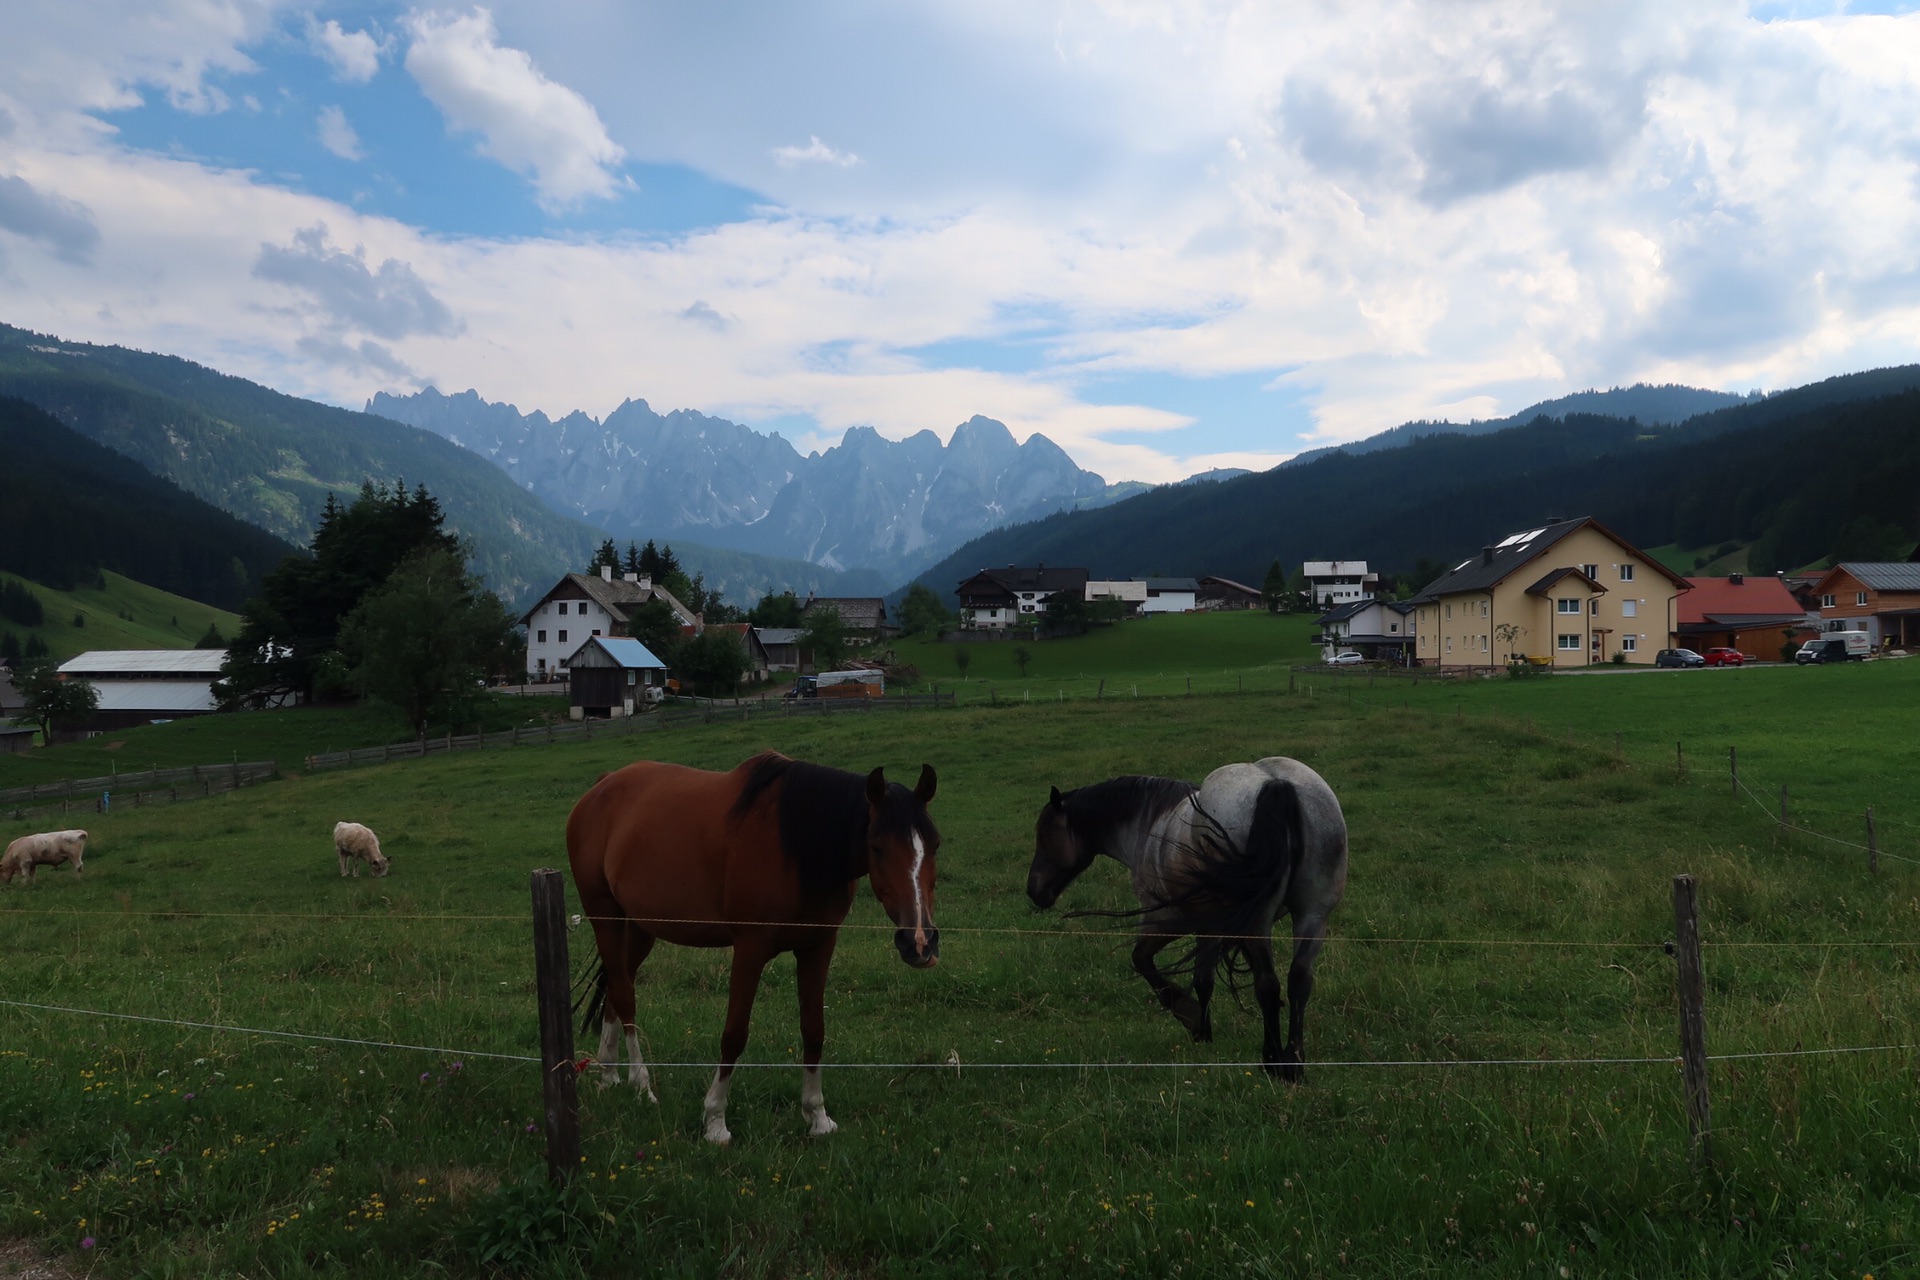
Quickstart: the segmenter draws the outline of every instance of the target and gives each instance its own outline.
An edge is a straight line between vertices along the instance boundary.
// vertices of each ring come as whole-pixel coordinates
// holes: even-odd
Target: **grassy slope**
[[[1920,1114],[1905,1054],[1751,1061],[1714,1068],[1717,1173],[1697,1180],[1687,1167],[1678,1075],[1666,1066],[1359,1070],[1323,1064],[1349,1060],[1665,1056],[1674,1042],[1668,877],[1700,874],[1709,955],[1709,1046],[1716,1052],[1905,1042],[1920,1005],[1911,949],[1845,944],[1914,936],[1915,867],[1895,862],[1875,881],[1851,854],[1777,832],[1703,761],[1681,776],[1662,743],[1681,724],[1706,749],[1732,737],[1795,778],[1829,760],[1833,788],[1913,775],[1920,749],[1904,731],[1920,663],[1836,669],[1588,677],[1437,687],[1315,681],[1295,695],[1178,698],[712,725],[643,741],[658,756],[723,767],[766,745],[845,767],[940,767],[942,967],[915,974],[893,959],[881,913],[863,891],[829,983],[829,1058],[842,1063],[1149,1061],[1147,1071],[840,1070],[827,1079],[837,1137],[803,1139],[791,1072],[746,1073],[734,1088],[732,1150],[697,1141],[701,1068],[662,1067],[657,1108],[626,1092],[584,1096],[587,1162],[572,1229],[593,1271],[624,1275],[640,1256],[657,1273],[896,1275],[1183,1273],[1609,1275],[1899,1274],[1917,1258]],[[86,876],[57,872],[0,898],[13,948],[11,998],[508,1053],[535,1052],[525,921],[527,870],[560,861],[560,825],[577,794],[636,745],[613,741],[452,757],[284,782],[233,798],[99,820]],[[0,1008],[0,1229],[69,1249],[92,1234],[100,1272],[423,1274],[470,1267],[476,1232],[528,1233],[491,1189],[539,1181],[538,1088],[527,1067],[471,1057],[297,1044]],[[1046,789],[1136,770],[1196,777],[1221,761],[1279,751],[1309,760],[1340,791],[1353,833],[1354,873],[1311,1007],[1308,1086],[1292,1091],[1235,1067],[1258,1043],[1253,1019],[1221,993],[1218,1044],[1188,1045],[1092,922],[1033,918],[1022,892],[1033,814]],[[641,1018],[654,1061],[697,1061],[711,1054],[727,989],[723,954],[662,947],[649,963]],[[325,830],[348,815],[380,829],[396,870],[382,882],[337,880]],[[796,1049],[790,964],[770,969],[748,1058],[785,1064]],[[1103,863],[1068,895],[1067,907],[1125,905],[1122,874]],[[1628,765],[1611,760],[1610,726],[1626,721]],[[1903,792],[1889,818],[1915,819]]]
[[[238,615],[159,590],[112,572],[105,572],[105,588],[81,587],[67,593],[28,582],[43,604],[47,618],[40,628],[26,628],[0,618],[0,631],[12,631],[23,641],[37,633],[59,661],[93,649],[152,648],[190,648],[206,631],[209,624],[218,625],[223,635],[232,636],[239,626]],[[77,614],[85,615],[84,627],[73,626]],[[131,621],[121,614],[132,613]]]

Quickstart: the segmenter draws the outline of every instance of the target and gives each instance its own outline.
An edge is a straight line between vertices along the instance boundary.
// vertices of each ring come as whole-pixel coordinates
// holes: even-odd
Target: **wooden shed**
[[[663,697],[667,666],[637,639],[621,637],[593,637],[572,654],[567,664],[570,712],[573,719],[623,717],[638,713]]]

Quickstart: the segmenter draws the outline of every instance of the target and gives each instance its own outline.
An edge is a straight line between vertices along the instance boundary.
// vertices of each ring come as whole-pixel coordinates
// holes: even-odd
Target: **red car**
[[[1747,655],[1735,649],[1727,647],[1708,648],[1703,655],[1707,666],[1741,666],[1748,660]]]

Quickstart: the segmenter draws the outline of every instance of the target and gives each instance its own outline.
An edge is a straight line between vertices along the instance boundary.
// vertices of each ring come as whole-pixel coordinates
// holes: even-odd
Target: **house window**
[[[1398,634],[1398,622],[1389,623],[1389,634]]]
[[[593,637],[598,637],[602,635],[601,629],[595,627],[591,633]]]
[[[1624,563],[1619,566],[1619,577],[1621,582],[1630,582],[1634,581],[1635,565],[1631,563]]]
[[[1479,636],[1479,650],[1484,653],[1488,650],[1488,636],[1484,633]]]
[[[563,644],[567,642],[568,638],[568,631],[564,629],[557,631],[558,642]]]
[[[562,602],[557,605],[558,613],[562,616],[566,616],[568,612],[568,603]]]
[[[1582,573],[1589,578],[1597,580],[1598,576],[1598,564],[1582,564],[1580,567]]]
[[[1865,591],[1856,592],[1856,604],[1860,606],[1866,606],[1868,603],[1868,593]]]
[[[1821,596],[1821,608],[1831,608],[1835,607],[1835,596],[1831,594],[1826,594]]]
[[[1637,651],[1637,641],[1638,637],[1633,635],[1622,636],[1620,643],[1621,651],[1625,653],[1633,653]]]
[[[545,643],[547,639],[547,634],[544,629],[536,631],[536,639],[537,643]]]
[[[1451,620],[1453,615],[1451,603],[1449,601],[1444,607],[1446,620]]]
[[[1637,617],[1637,607],[1638,601],[1633,599],[1626,599],[1621,602],[1622,614],[1623,618],[1632,618]]]
[[[1589,613],[1593,616],[1598,616],[1600,612],[1600,600],[1597,596],[1589,600]]]
[[[1453,637],[1447,636],[1445,643],[1445,652],[1451,654],[1453,650]]]
[[[1557,601],[1557,612],[1562,615],[1578,615],[1581,611],[1581,603],[1578,599],[1562,598]]]
[[[1482,601],[1480,604],[1480,615],[1482,618],[1489,616],[1489,611],[1490,601]]]
[[[1562,651],[1578,651],[1581,646],[1581,636],[1577,634],[1559,634],[1557,638],[1557,648]]]

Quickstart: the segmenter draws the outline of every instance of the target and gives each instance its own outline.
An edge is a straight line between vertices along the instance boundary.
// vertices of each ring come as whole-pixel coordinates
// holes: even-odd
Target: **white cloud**
[[[530,175],[545,206],[562,207],[589,197],[610,197],[619,186],[614,172],[626,154],[609,136],[595,108],[581,95],[543,75],[526,52],[501,45],[491,12],[480,7],[464,14],[416,13],[406,20],[412,39],[404,65],[454,129],[480,134],[480,150],[514,171]]]
[[[345,31],[337,20],[329,19],[323,24],[308,20],[308,43],[333,67],[335,78],[350,83],[365,83],[377,75],[384,43],[365,30]]]
[[[341,159],[357,161],[365,158],[365,152],[359,136],[338,105],[329,105],[321,109],[317,119],[318,138],[324,148]]]
[[[1747,390],[1920,356],[1920,20],[1861,17],[1758,24],[1730,3],[1547,7],[1515,0],[1466,5],[1082,4],[1060,12],[1010,0],[878,9],[825,18],[772,4],[725,23],[698,6],[556,6],[501,0],[497,12],[417,14],[405,24],[408,68],[456,129],[477,133],[487,154],[531,177],[549,207],[611,192],[622,148],[768,194],[776,210],[678,237],[476,238],[383,220],[243,174],[123,151],[96,128],[46,131],[48,104],[90,110],[154,84],[192,98],[206,70],[244,63],[250,9],[211,7],[188,38],[86,52],[81,25],[34,55],[68,74],[65,88],[0,46],[1,167],[37,197],[8,207],[27,232],[8,239],[9,320],[60,333],[176,352],[296,392],[356,405],[372,390],[428,377],[550,413],[605,412],[628,395],[753,420],[811,414],[824,444],[850,425],[944,432],[977,411],[1050,436],[1109,478],[1169,479],[1209,465],[1256,465],[1299,448],[1290,435],[1211,438],[1207,415],[1088,401],[1115,378],[1244,376],[1308,399],[1319,444],[1438,414],[1492,417],[1552,394],[1643,379]],[[857,139],[865,164],[781,163],[769,140],[796,137],[795,119],[818,131],[795,154]],[[978,367],[937,367],[926,348],[981,351]],[[1010,343],[1032,359],[994,366]],[[383,155],[376,119],[355,115]]]
[[[809,145],[804,147],[789,145],[774,148],[771,153],[776,163],[785,169],[805,164],[823,164],[834,167],[847,168],[860,164],[860,157],[850,152],[841,152],[825,144],[817,135],[812,135]]]

